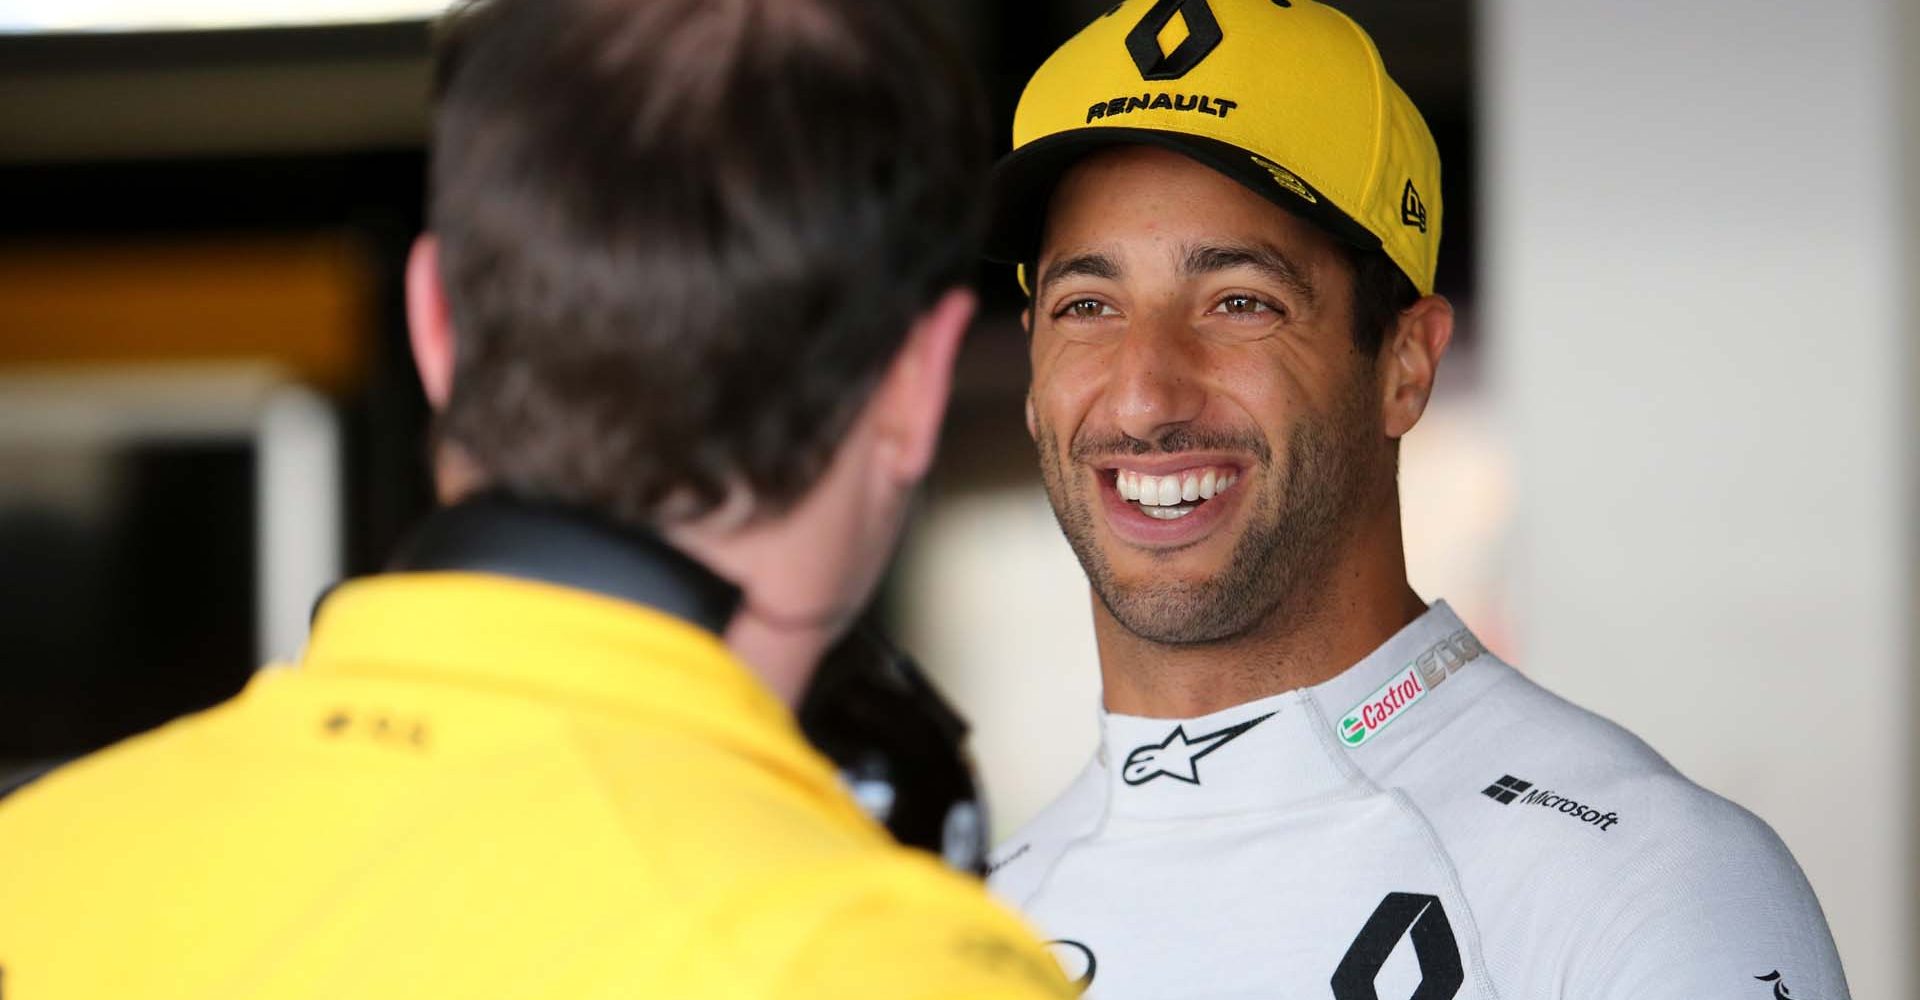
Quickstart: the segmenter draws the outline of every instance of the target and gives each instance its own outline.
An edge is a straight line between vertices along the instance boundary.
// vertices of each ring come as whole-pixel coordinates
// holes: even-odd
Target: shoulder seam
[[[1466,934],[1470,936],[1471,961],[1474,977],[1489,1000],[1497,1000],[1499,995],[1486,966],[1478,929],[1478,920],[1449,853],[1426,817],[1401,789],[1394,789],[1385,792],[1399,809],[1416,825],[1434,858],[1441,867],[1450,886],[1465,911]]]
[[[1357,784],[1376,793],[1384,794],[1418,829],[1427,849],[1439,865],[1454,896],[1465,911],[1462,916],[1471,973],[1482,994],[1489,1000],[1498,1000],[1499,994],[1487,969],[1478,929],[1478,922],[1450,854],[1422,812],[1400,789],[1385,789],[1377,783],[1333,741],[1327,720],[1312,692],[1308,690],[1302,704],[1312,716],[1316,741],[1331,760]]]

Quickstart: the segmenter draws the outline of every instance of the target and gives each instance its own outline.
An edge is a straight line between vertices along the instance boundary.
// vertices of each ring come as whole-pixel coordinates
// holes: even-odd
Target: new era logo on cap
[[[1481,793],[1503,805],[1510,804],[1520,795],[1532,787],[1532,783],[1507,774],[1485,789]]]
[[[1402,196],[1402,220],[1404,225],[1416,227],[1423,234],[1427,231],[1428,225],[1427,210],[1410,178],[1406,183]]]

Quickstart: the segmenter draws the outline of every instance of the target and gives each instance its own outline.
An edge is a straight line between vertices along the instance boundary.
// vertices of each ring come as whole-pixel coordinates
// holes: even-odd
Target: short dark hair
[[[970,281],[976,267],[989,148],[987,115],[970,62],[921,10],[904,0],[477,0],[444,20],[438,43],[429,211],[457,342],[453,391],[436,433],[472,461],[489,484],[520,496],[586,507],[625,523],[650,524],[708,513],[743,486],[763,513],[785,509],[811,489],[914,320],[947,289]]]
[[[1352,333],[1356,352],[1370,358],[1377,356],[1388,335],[1394,329],[1398,316],[1421,298],[1417,288],[1396,263],[1381,249],[1362,250],[1342,243],[1352,280]]]

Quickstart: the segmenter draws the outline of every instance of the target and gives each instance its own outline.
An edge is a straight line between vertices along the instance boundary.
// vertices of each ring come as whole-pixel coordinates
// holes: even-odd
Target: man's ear
[[[1411,430],[1421,418],[1431,396],[1439,363],[1453,336],[1453,310],[1447,299],[1429,294],[1401,313],[1384,347],[1382,382],[1383,424],[1388,437],[1397,440]]]
[[[954,287],[914,321],[903,346],[874,393],[876,425],[887,448],[892,474],[902,483],[913,483],[926,476],[935,456],[950,394],[958,350],[977,307],[977,296],[970,290]]]
[[[425,394],[435,412],[444,410],[452,389],[456,333],[453,328],[440,276],[437,238],[428,232],[416,240],[409,255],[405,279],[406,302],[410,344]]]
[[[1038,441],[1037,416],[1030,380],[1029,390],[1025,397],[1024,407],[1026,424],[1030,437]],[[1031,350],[1033,333],[1033,308],[1030,300],[1027,306],[1020,314],[1020,322]]]

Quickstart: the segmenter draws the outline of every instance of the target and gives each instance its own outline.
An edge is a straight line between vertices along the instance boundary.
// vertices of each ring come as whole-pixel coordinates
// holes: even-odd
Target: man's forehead
[[[1137,271],[1150,268],[1182,278],[1193,278],[1241,268],[1249,269],[1286,285],[1310,300],[1316,297],[1317,286],[1311,264],[1297,259],[1283,248],[1261,240],[1242,241],[1231,238],[1204,238],[1195,240],[1158,240],[1146,245],[1112,242],[1096,245],[1063,247],[1042,257],[1037,293],[1043,293],[1049,286],[1068,277],[1079,276],[1120,281],[1130,277],[1130,268]]]
[[[1221,173],[1179,153],[1146,146],[1123,146],[1090,154],[1067,169],[1049,200],[1038,258],[1043,278],[1050,261],[1096,254],[1121,263],[1131,256],[1149,252],[1162,255],[1166,263],[1178,265],[1199,245],[1222,245],[1270,248],[1305,269],[1335,249],[1332,237]]]

